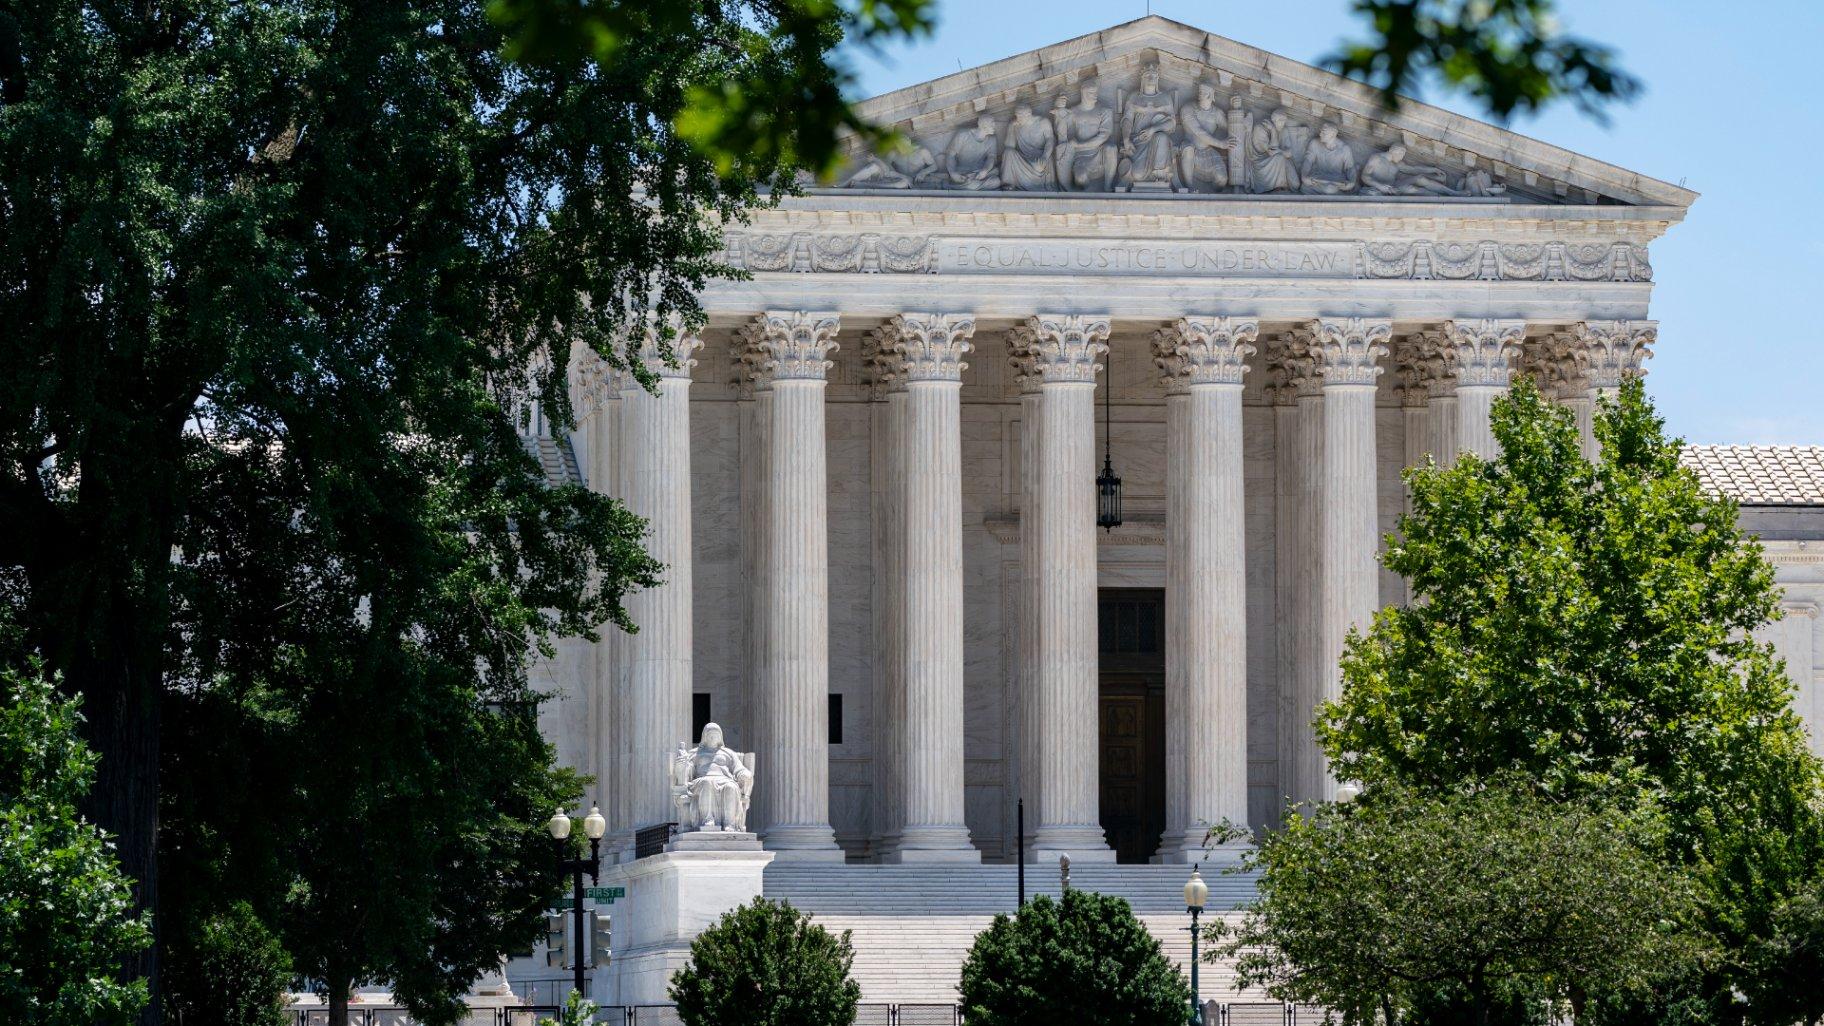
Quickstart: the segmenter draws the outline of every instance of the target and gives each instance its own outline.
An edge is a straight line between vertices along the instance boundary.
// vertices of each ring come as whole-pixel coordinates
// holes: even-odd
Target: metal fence
[[[1322,1026],[1325,1010],[1312,1006],[1294,1006],[1271,1002],[1218,1004],[1206,1002],[1205,1026]],[[858,1007],[855,1026],[965,1026],[960,1006],[953,1004],[926,1003],[863,1003]],[[644,1005],[640,1006],[605,1006],[598,1009],[594,1021],[601,1026],[683,1026],[674,1005]],[[529,1005],[495,1009],[473,1009],[461,1026],[536,1026],[544,1020],[556,1020],[562,1010],[556,1006]],[[350,1006],[349,1026],[418,1026],[406,1010],[401,1007]],[[292,1013],[295,1026],[328,1026],[327,1009],[298,1009]]]

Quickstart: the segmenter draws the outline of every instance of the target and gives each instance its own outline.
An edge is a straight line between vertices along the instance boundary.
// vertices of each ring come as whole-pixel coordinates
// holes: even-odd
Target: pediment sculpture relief
[[[1179,194],[1271,194],[1471,197],[1503,196],[1510,188],[1486,170],[1470,167],[1454,169],[1413,161],[1408,145],[1348,137],[1335,121],[1304,116],[1282,106],[1252,107],[1238,90],[1223,101],[1219,84],[1202,78],[1190,84],[1188,99],[1163,86],[1160,65],[1148,62],[1140,70],[1136,89],[1113,88],[1113,104],[1106,102],[1104,82],[1085,78],[1071,94],[1060,91],[1041,114],[1043,96],[1021,96],[1004,117],[986,109],[945,135],[912,138],[897,154],[862,153],[836,182],[837,188]]]

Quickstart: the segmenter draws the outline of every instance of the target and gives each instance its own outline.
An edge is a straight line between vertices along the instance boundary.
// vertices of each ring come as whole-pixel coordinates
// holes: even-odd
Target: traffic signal
[[[571,965],[570,952],[570,936],[566,914],[561,912],[547,913],[545,920],[546,930],[545,942],[547,947],[546,962],[549,968],[563,969]]]
[[[611,916],[605,913],[597,912],[593,914],[591,934],[591,968],[607,967],[611,958]]]

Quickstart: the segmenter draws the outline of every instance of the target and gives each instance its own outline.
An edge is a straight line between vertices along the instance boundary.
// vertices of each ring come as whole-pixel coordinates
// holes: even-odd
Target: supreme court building
[[[1221,857],[1202,838],[1212,823],[1273,827],[1289,801],[1326,800],[1335,792],[1311,729],[1313,710],[1339,690],[1337,658],[1349,629],[1408,597],[1376,555],[1406,503],[1401,470],[1430,458],[1493,452],[1489,406],[1520,373],[1575,411],[1587,445],[1596,398],[1641,371],[1655,339],[1651,250],[1687,214],[1694,192],[1420,103],[1380,106],[1377,92],[1341,77],[1155,16],[900,90],[863,103],[861,113],[912,144],[879,156],[857,150],[837,178],[726,232],[726,261],[748,273],[709,286],[707,328],[680,343],[680,366],[655,365],[659,395],[611,373],[591,356],[572,367],[581,424],[569,437],[533,439],[553,472],[619,496],[648,521],[665,584],[631,598],[639,633],[569,644],[536,675],[553,696],[542,716],[564,761],[595,777],[620,878],[638,881],[677,816],[666,766],[705,721],[723,726],[730,748],[751,756],[764,889],[835,917],[867,911],[829,896],[864,868],[935,863],[969,881],[1017,858],[1016,803],[1023,801],[1027,860],[1166,865]],[[1808,717],[1816,717],[1824,639],[1824,455],[1812,448],[1695,447],[1689,455],[1708,484],[1742,501],[1787,589],[1787,617],[1773,629]],[[1098,474],[1120,477],[1120,525],[1098,527]],[[1103,870],[1107,887],[1132,886],[1144,907],[1142,877]],[[863,989],[883,995],[912,972],[905,964]],[[630,924],[629,947],[663,945]]]

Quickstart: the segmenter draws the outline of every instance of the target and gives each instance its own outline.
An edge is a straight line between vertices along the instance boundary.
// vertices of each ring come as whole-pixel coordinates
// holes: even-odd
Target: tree
[[[1658,860],[1661,826],[1652,815],[1594,798],[1567,802],[1540,796],[1526,785],[1509,779],[1430,796],[1387,785],[1370,789],[1356,805],[1323,805],[1313,817],[1290,816],[1285,831],[1266,834],[1247,862],[1259,872],[1257,901],[1237,927],[1214,924],[1211,959],[1235,958],[1241,986],[1263,986],[1280,999],[1329,1007],[1351,1024],[1473,1023],[1518,1026],[1538,1021],[1547,1002],[1583,1004],[1584,995],[1640,991],[1692,968],[1703,953],[1695,886],[1687,874],[1667,870]]]
[[[1343,695],[1320,712],[1319,736],[1339,775],[1375,787],[1394,784],[1438,794],[1496,775],[1513,774],[1551,797],[1602,795],[1627,804],[1653,802],[1666,814],[1665,862],[1694,868],[1704,883],[1706,922],[1724,950],[1741,950],[1747,937],[1765,933],[1770,911],[1820,859],[1819,770],[1791,704],[1791,688],[1771,648],[1751,635],[1778,614],[1772,572],[1756,542],[1741,535],[1732,501],[1704,493],[1635,380],[1598,411],[1599,458],[1583,458],[1569,414],[1524,380],[1495,407],[1493,425],[1502,453],[1491,461],[1466,456],[1453,466],[1411,472],[1412,511],[1388,544],[1384,563],[1412,583],[1414,602],[1378,613],[1367,633],[1351,637],[1342,661]]]
[[[847,1026],[854,1021],[861,988],[850,976],[854,954],[847,931],[836,937],[787,903],[758,898],[731,911],[692,941],[689,962],[673,976],[669,992],[684,1026]]]
[[[1057,902],[1043,894],[1030,899],[1017,916],[997,915],[988,929],[977,937],[962,967],[960,990],[965,1020],[986,1026],[1035,1026],[1064,1022],[1100,1026],[1178,1026],[1186,1020],[1191,996],[1190,987],[1122,898],[1071,888]]]
[[[21,1026],[117,1026],[131,1021],[147,1000],[144,980],[114,981],[112,973],[123,958],[151,943],[145,918],[133,914],[131,890],[105,835],[80,815],[77,809],[94,781],[97,759],[79,737],[79,701],[60,699],[51,683],[38,673],[0,668],[0,954],[0,1021]]]
[[[1773,909],[1767,934],[1751,941],[1746,960],[1753,971],[1747,995],[1751,1021],[1759,1026],[1789,1026],[1796,1021],[1812,1026],[1824,1019],[1824,880],[1815,877]]]
[[[289,1021],[286,1010],[293,973],[292,960],[269,927],[260,921],[250,904],[240,900],[218,913],[167,934],[169,955],[166,963],[167,1017],[178,1026],[284,1026]]]

